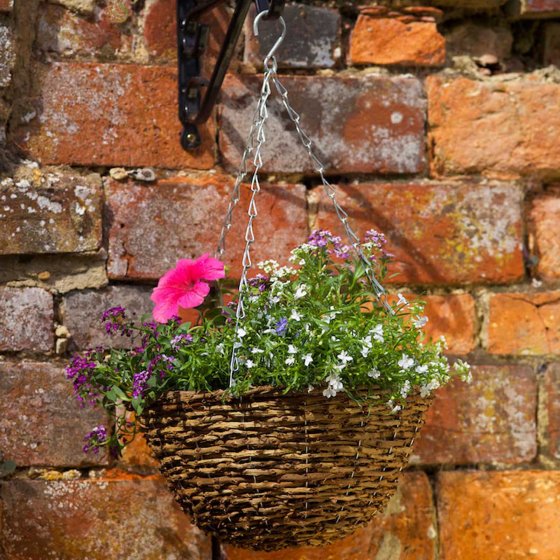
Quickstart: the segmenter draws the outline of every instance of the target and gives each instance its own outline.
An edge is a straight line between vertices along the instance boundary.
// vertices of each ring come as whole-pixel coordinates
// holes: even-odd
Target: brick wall
[[[448,337],[450,355],[465,356],[474,364],[474,382],[469,386],[457,383],[440,391],[399,491],[385,515],[347,539],[326,548],[263,554],[227,549],[228,560],[447,560],[558,559],[560,554],[560,72],[560,12],[559,0],[436,0],[422,4],[402,1],[364,7],[342,0],[339,10],[318,0],[311,5],[288,5],[285,16],[291,31],[278,58],[294,103],[328,163],[330,173],[358,231],[376,226],[387,234],[398,259],[396,283],[428,300],[431,333]],[[117,463],[81,454],[82,435],[104,415],[76,406],[62,370],[72,351],[107,342],[99,332],[99,314],[118,302],[142,314],[150,311],[149,291],[157,278],[178,259],[214,248],[259,84],[260,47],[250,35],[242,45],[214,117],[204,126],[202,146],[189,154],[178,146],[173,0],[52,0],[0,0],[0,389],[0,558],[8,560],[78,559],[155,560],[176,558],[210,560],[209,542],[175,506],[141,440]],[[264,190],[260,196],[256,254],[285,260],[287,248],[303,240],[311,227],[338,227],[318,182],[277,106],[272,104]],[[214,12],[210,50],[216,52],[227,24],[228,10]],[[239,271],[241,220],[236,221],[227,260]],[[5,476],[1,460],[17,463],[16,473]]]

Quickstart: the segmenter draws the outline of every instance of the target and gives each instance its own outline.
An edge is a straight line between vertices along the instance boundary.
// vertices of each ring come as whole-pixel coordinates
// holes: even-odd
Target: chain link
[[[285,22],[280,17],[283,27],[283,34],[264,60],[264,76],[257,106],[249,133],[246,147],[243,154],[221,232],[216,252],[217,258],[222,258],[226,249],[226,237],[232,225],[233,212],[240,199],[241,185],[249,173],[248,165],[251,155],[253,171],[250,185],[251,195],[248,208],[248,221],[245,234],[245,246],[242,258],[242,268],[239,285],[234,340],[230,364],[230,387],[234,386],[234,376],[239,370],[239,361],[237,355],[237,349],[240,345],[239,329],[245,316],[244,301],[245,293],[248,287],[247,274],[252,265],[251,256],[251,246],[255,241],[253,223],[258,214],[256,203],[256,196],[260,191],[259,172],[263,165],[261,150],[266,141],[264,126],[269,116],[267,104],[271,93],[271,81],[280,96],[282,104],[295,127],[299,138],[321,180],[324,190],[334,207],[336,215],[343,225],[350,244],[361,262],[376,297],[389,313],[394,314],[394,311],[387,301],[386,292],[374,274],[371,262],[365,255],[360,245],[360,240],[348,222],[349,215],[340,205],[336,197],[336,187],[325,178],[325,166],[315,151],[313,142],[301,127],[301,116],[290,104],[287,90],[277,76],[277,62],[274,54],[285,34]]]
[[[231,214],[239,199],[240,188],[242,181],[247,175],[247,162],[250,154],[253,154],[252,164],[253,170],[250,187],[251,193],[248,209],[248,221],[245,234],[245,247],[242,258],[242,268],[238,290],[238,295],[234,341],[230,364],[230,388],[234,383],[234,376],[239,370],[239,361],[237,355],[237,349],[239,345],[239,331],[241,323],[245,317],[244,302],[244,296],[248,287],[247,274],[252,265],[251,256],[251,246],[255,240],[253,228],[253,222],[258,215],[256,203],[256,196],[260,191],[260,183],[258,175],[263,163],[261,151],[262,147],[266,141],[264,126],[268,116],[267,102],[271,92],[270,83],[277,70],[276,60],[273,56],[268,59],[265,71],[259,99],[252,126],[249,135],[248,143],[242,159],[242,163],[235,183],[234,192],[230,205],[231,210],[226,218],[228,226],[223,233],[224,238],[221,242],[218,250],[225,250],[225,234],[231,225]]]
[[[353,249],[363,264],[365,273],[369,280],[375,295],[389,313],[394,314],[394,311],[388,302],[386,296],[386,291],[376,278],[370,261],[365,255],[360,245],[360,240],[350,225],[348,219],[348,213],[341,207],[336,198],[336,188],[325,178],[325,166],[316,154],[313,148],[313,142],[303,130],[300,123],[301,117],[289,103],[288,92],[275,74],[273,78],[273,82],[282,100],[282,103],[290,119],[294,123],[298,135],[312,162],[316,172],[319,174],[325,192],[331,201],[335,209],[336,215],[343,225],[347,236]]]

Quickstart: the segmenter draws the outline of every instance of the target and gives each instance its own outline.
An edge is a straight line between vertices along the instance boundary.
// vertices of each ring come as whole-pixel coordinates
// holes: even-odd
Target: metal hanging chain
[[[254,114],[252,124],[248,136],[246,147],[243,153],[238,172],[224,221],[216,252],[216,258],[221,259],[226,249],[225,239],[228,233],[231,228],[233,212],[240,199],[240,188],[243,181],[248,173],[247,165],[249,157],[255,149],[255,144],[257,128],[261,109],[260,104],[258,104]],[[276,74],[277,68],[277,64],[274,54],[284,40],[286,33],[286,25],[284,20],[280,15],[279,20],[282,26],[282,33],[265,58],[263,63],[266,71],[263,82],[263,88],[265,79],[269,84],[272,74]],[[253,29],[255,36],[259,36],[258,25],[261,18],[267,16],[269,11],[263,11],[256,16],[253,25]],[[267,80],[267,73],[271,74]]]
[[[316,154],[313,148],[313,142],[303,130],[300,123],[301,117],[289,103],[288,92],[278,78],[277,74],[275,74],[273,80],[276,89],[281,97],[283,105],[290,119],[294,124],[300,140],[306,150],[311,161],[322,182],[325,193],[330,199],[335,209],[336,215],[343,225],[347,236],[355,252],[363,264],[365,273],[369,279],[375,295],[389,313],[394,314],[394,311],[387,300],[385,289],[376,278],[370,261],[365,255],[360,245],[360,240],[348,222],[349,214],[341,207],[336,198],[336,187],[331,184],[325,177],[325,166]]]
[[[270,83],[276,74],[277,64],[274,54],[284,39],[286,31],[285,19],[279,18],[283,30],[281,35],[267,55],[264,60],[264,76],[254,121],[249,134],[248,144],[238,174],[230,207],[232,212],[239,199],[240,186],[243,179],[247,174],[247,163],[249,154],[253,154],[252,164],[253,168],[251,183],[251,196],[248,208],[248,221],[245,234],[245,247],[242,259],[242,268],[238,290],[238,295],[234,341],[230,364],[230,377],[229,384],[231,389],[234,383],[234,376],[239,370],[239,361],[237,355],[237,350],[240,338],[239,333],[241,323],[245,317],[244,296],[248,287],[247,274],[252,265],[250,249],[255,240],[253,228],[253,221],[257,217],[256,196],[260,191],[259,172],[263,164],[261,150],[266,140],[264,125],[269,116],[267,104],[271,91]],[[258,24],[261,18],[267,15],[268,11],[263,11],[254,19],[254,33],[258,36]],[[226,218],[229,222],[229,227],[224,226],[224,233],[231,225],[231,213]],[[225,242],[221,239],[221,247],[225,249]]]

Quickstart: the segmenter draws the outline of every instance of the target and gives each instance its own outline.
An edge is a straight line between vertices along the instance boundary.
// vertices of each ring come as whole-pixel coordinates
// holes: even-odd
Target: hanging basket
[[[400,471],[406,466],[416,435],[422,424],[431,399],[410,395],[401,410],[395,413],[388,408],[382,392],[364,391],[356,402],[343,392],[328,400],[320,391],[283,394],[278,388],[260,387],[252,390],[240,398],[234,398],[221,391],[201,393],[177,391],[169,393],[149,408],[143,416],[147,440],[160,464],[160,469],[184,511],[190,515],[197,526],[236,546],[268,551],[289,547],[324,545],[353,532],[383,509],[396,489]]]

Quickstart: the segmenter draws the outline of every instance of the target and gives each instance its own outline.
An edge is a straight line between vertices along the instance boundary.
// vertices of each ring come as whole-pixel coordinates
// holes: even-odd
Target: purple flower
[[[308,244],[317,247],[330,247],[327,252],[332,255],[333,254],[338,257],[344,259],[349,258],[351,247],[342,244],[341,236],[334,236],[329,230],[314,230],[308,238]]]
[[[193,338],[191,334],[183,333],[177,335],[171,340],[170,344],[173,349],[174,350],[178,350],[178,348],[184,344],[188,344],[192,342]]]
[[[327,230],[314,230],[311,234],[308,239],[308,244],[313,246],[320,247],[326,247],[328,243],[332,238],[332,234]]]
[[[83,438],[86,443],[83,447],[83,452],[87,453],[91,450],[97,455],[100,447],[107,441],[107,429],[102,425],[97,426]]]
[[[137,398],[142,396],[147,386],[147,382],[151,376],[151,372],[147,370],[144,370],[140,372],[133,375],[133,389],[132,394],[133,398]]]
[[[249,285],[253,287],[257,287],[260,292],[264,292],[269,286],[270,280],[268,276],[259,273],[253,278],[249,279]]]
[[[347,245],[339,245],[341,246],[336,246],[334,249],[334,254],[338,257],[345,260],[349,258],[350,256],[351,247]]]
[[[84,406],[87,398],[91,405],[95,405],[98,395],[91,384],[91,380],[96,368],[97,364],[92,358],[94,350],[87,350],[82,357],[76,354],[72,359],[70,364],[65,371],[67,379],[72,380],[75,394],[79,402]]]
[[[283,317],[277,322],[275,326],[275,330],[278,335],[282,335],[286,332],[288,324],[288,322],[287,318]]]
[[[104,323],[105,330],[107,334],[112,335],[119,333],[123,336],[131,336],[132,332],[126,320],[126,311],[122,306],[118,306],[107,309],[103,312],[101,321]]]

